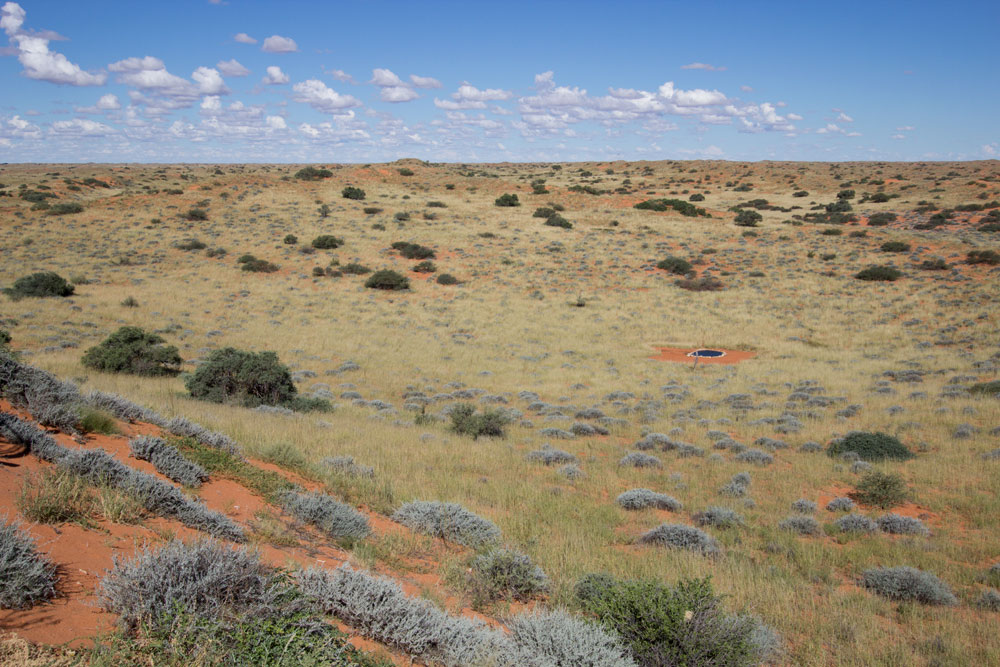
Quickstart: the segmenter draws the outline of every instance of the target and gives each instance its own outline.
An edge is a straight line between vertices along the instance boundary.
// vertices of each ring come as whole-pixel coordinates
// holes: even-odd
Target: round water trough
[[[710,349],[698,349],[688,353],[688,357],[703,358],[717,358],[725,356],[725,351]]]

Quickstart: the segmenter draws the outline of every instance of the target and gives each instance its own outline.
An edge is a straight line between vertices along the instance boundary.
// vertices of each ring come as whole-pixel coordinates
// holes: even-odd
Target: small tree
[[[366,281],[364,285],[367,288],[395,291],[405,290],[409,289],[409,279],[396,271],[384,269],[372,274]]]
[[[332,171],[325,169],[320,169],[310,166],[299,170],[293,175],[296,179],[308,181],[316,181],[327,178],[331,178],[333,174]]]
[[[324,203],[319,207],[318,212],[321,218],[328,218],[331,211],[330,205]]]
[[[256,353],[229,347],[213,351],[208,357],[184,383],[192,397],[216,403],[233,403],[249,407],[264,405],[281,405],[293,400],[297,393],[288,368],[279,362],[277,355],[273,352]]]
[[[74,287],[62,277],[53,272],[39,272],[17,279],[12,286],[3,290],[13,301],[28,297],[66,297],[74,294]]]
[[[734,222],[737,226],[750,227],[756,227],[763,219],[762,215],[758,212],[753,210],[744,210],[740,209],[736,216]]]
[[[144,331],[138,327],[127,326],[120,328],[101,343],[87,350],[81,360],[83,365],[95,370],[113,373],[123,373],[148,376],[170,375],[178,372],[182,360],[176,347],[164,345],[165,341],[162,337]]]
[[[508,194],[510,193],[502,195],[495,200],[495,205],[498,207],[516,207],[521,205],[516,194]]]
[[[336,249],[344,244],[344,240],[338,237],[331,235],[320,235],[311,242],[312,248],[323,249]]]
[[[366,192],[360,188],[352,186],[347,186],[342,191],[342,197],[348,199],[360,201],[366,199]]]

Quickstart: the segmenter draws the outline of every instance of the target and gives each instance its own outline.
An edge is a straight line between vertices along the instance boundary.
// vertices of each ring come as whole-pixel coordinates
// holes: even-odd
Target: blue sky
[[[404,157],[463,162],[714,158],[740,160],[886,160],[1000,158],[1000,2],[852,2],[830,3],[772,2],[393,2],[377,0],[330,2],[218,0],[49,2],[0,0],[0,162],[382,162]]]

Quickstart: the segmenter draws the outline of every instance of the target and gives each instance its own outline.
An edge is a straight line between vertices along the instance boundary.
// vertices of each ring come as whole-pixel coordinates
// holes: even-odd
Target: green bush
[[[357,187],[349,186],[343,189],[341,194],[343,198],[360,201],[366,199],[366,194],[364,190]]]
[[[242,255],[238,261],[243,271],[252,272],[272,273],[278,271],[280,267],[266,260],[257,258],[252,255]]]
[[[513,550],[502,548],[496,548],[475,557],[471,563],[469,580],[474,606],[479,607],[486,603],[498,600],[509,600],[526,601],[548,590],[549,579],[540,568],[534,564],[528,556]]]
[[[880,245],[880,250],[884,252],[908,252],[911,248],[910,244],[902,241],[888,241]]]
[[[712,276],[703,276],[701,277],[684,278],[674,282],[677,286],[688,291],[700,292],[705,291],[720,291],[726,286],[718,279]]]
[[[436,266],[430,260],[425,260],[420,262],[413,266],[412,271],[419,273],[432,273],[437,270]]]
[[[293,245],[297,243],[298,239],[296,235],[292,234],[287,234],[283,239],[283,243],[289,245]]]
[[[500,207],[515,207],[520,205],[517,194],[511,194],[507,193],[502,195],[495,200],[495,206]]]
[[[661,198],[662,199],[651,199],[635,204],[634,208],[642,210],[651,210],[659,212],[664,212],[671,208],[686,217],[710,217],[706,210],[695,206],[689,202],[681,200]]]
[[[657,263],[657,268],[676,275],[685,275],[692,270],[692,266],[690,262],[682,258],[674,256],[668,256]]]
[[[872,266],[862,270],[855,275],[856,279],[868,281],[895,281],[903,275],[901,271],[895,267],[882,265],[880,266]]]
[[[437,275],[436,282],[441,285],[454,285],[459,283],[458,279],[452,275],[447,273]]]
[[[63,215],[80,213],[84,211],[84,207],[78,203],[58,203],[51,206],[47,211],[47,215]]]
[[[116,434],[120,432],[113,416],[106,412],[94,408],[86,407],[80,408],[80,417],[77,426],[82,433],[94,433],[108,435]]]
[[[311,247],[318,249],[334,249],[338,248],[344,244],[344,240],[338,237],[331,235],[320,235],[313,239],[311,243]]]
[[[573,224],[558,214],[554,214],[547,219],[543,224],[547,226],[560,227],[560,228],[569,229],[573,228]]]
[[[363,212],[368,215],[374,215],[383,212],[383,209],[376,207],[363,207]]]
[[[472,404],[462,403],[456,405],[450,414],[452,431],[459,434],[471,436],[474,440],[482,436],[491,437],[505,437],[505,429],[508,419],[498,410],[488,410],[477,414],[475,408]]]
[[[112,373],[123,373],[148,376],[170,375],[178,372],[182,360],[176,347],[164,345],[165,340],[158,335],[145,332],[140,327],[126,326],[120,328],[99,344],[87,350],[84,354],[81,361],[84,366],[100,371]]]
[[[3,290],[11,299],[18,300],[28,297],[66,297],[74,294],[74,287],[63,278],[54,272],[39,272],[17,279],[12,286]]]
[[[966,263],[971,264],[985,264],[993,266],[1000,265],[1000,253],[993,250],[974,250],[967,253]]]
[[[705,200],[705,196],[700,193],[695,193],[690,195],[689,201],[694,202],[700,202]]]
[[[344,274],[355,275],[365,275],[371,273],[373,269],[356,262],[351,262],[341,267],[340,271]]]
[[[428,259],[434,259],[436,255],[433,249],[411,242],[395,242],[390,246],[399,252],[401,256],[407,259],[417,259],[421,260]]]
[[[325,169],[320,169],[310,166],[301,169],[293,175],[297,179],[307,181],[317,181],[322,179],[331,178],[333,174],[332,171]]]
[[[406,290],[410,288],[409,279],[396,271],[385,269],[374,272],[365,282],[364,287],[369,288],[396,291]]]
[[[190,251],[201,250],[207,248],[207,244],[196,238],[189,238],[176,243],[174,247],[181,250]]]
[[[408,168],[404,167],[397,170],[400,175],[406,177],[413,176],[415,172]]]
[[[284,405],[296,398],[297,393],[288,368],[280,362],[276,354],[268,351],[257,353],[227,347],[213,352],[185,381],[185,385],[192,397],[216,403],[229,403],[250,407],[262,405]]]
[[[885,226],[897,219],[897,215],[895,213],[887,212],[881,212],[870,215],[868,219],[868,226],[873,227],[880,227]]]
[[[852,499],[861,504],[887,509],[903,504],[909,497],[909,491],[902,477],[895,473],[884,473],[877,471],[870,471],[864,475],[861,481],[857,484],[856,491],[849,494]]]
[[[190,221],[204,221],[208,219],[208,212],[201,208],[191,208],[183,217]]]
[[[557,213],[553,208],[545,207],[538,207],[531,216],[533,217],[546,219],[551,217]]]
[[[778,648],[778,640],[773,632],[751,617],[729,613],[722,607],[722,598],[714,593],[710,579],[682,579],[672,587],[652,579],[619,581],[607,575],[593,574],[580,579],[575,590],[577,599],[585,611],[595,616],[606,627],[619,635],[639,666],[643,667],[711,665],[744,666],[757,665],[769,658]]]
[[[749,227],[756,227],[763,219],[762,215],[758,212],[754,210],[739,210],[733,222],[738,226]]]
[[[854,431],[841,438],[832,441],[828,448],[827,453],[831,456],[840,456],[848,452],[855,452],[860,459],[871,462],[876,462],[886,460],[904,461],[913,458],[914,454],[896,437],[880,432],[870,432]]]

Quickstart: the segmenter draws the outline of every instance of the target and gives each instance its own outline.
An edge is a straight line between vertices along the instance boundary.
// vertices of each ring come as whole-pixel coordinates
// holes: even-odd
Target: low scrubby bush
[[[301,493],[290,491],[282,497],[282,505],[291,514],[301,521],[314,525],[332,538],[348,542],[365,538],[372,533],[367,518],[353,507],[338,501],[323,493]]]
[[[58,580],[55,565],[37,551],[35,542],[31,535],[16,522],[10,523],[5,513],[0,518],[0,609],[22,609],[54,597],[56,593],[55,586]]]
[[[462,544],[474,548],[478,548],[497,543],[501,536],[500,529],[492,522],[476,515],[457,504],[432,501],[414,501],[402,505],[392,516],[393,520],[419,532]]]
[[[662,462],[658,457],[640,452],[630,452],[619,460],[619,466],[625,466],[641,468],[652,467],[658,468],[662,467]]]
[[[312,240],[311,245],[313,248],[320,249],[335,249],[344,245],[344,239],[332,235],[320,235]]]
[[[419,273],[434,273],[437,269],[433,262],[425,260],[418,263],[412,267],[412,271]]]
[[[770,465],[774,462],[774,457],[768,453],[758,449],[747,449],[737,454],[734,458],[734,460],[742,462],[765,466]]]
[[[394,250],[398,251],[403,258],[410,259],[422,260],[427,259],[434,259],[436,255],[435,251],[431,248],[412,242],[395,242],[390,245]]]
[[[382,269],[374,273],[365,281],[364,286],[367,288],[394,291],[408,290],[410,286],[409,279],[405,276],[395,271],[386,269]]]
[[[585,611],[594,615],[606,628],[619,635],[638,665],[647,667],[711,665],[745,667],[759,664],[775,657],[780,643],[774,631],[748,615],[728,613],[722,606],[723,599],[714,593],[710,579],[682,579],[672,586],[650,579],[620,581],[606,575],[586,575],[579,581],[575,589],[577,599]]]
[[[855,274],[855,278],[866,281],[895,281],[903,275],[899,269],[891,266],[871,266]]]
[[[615,501],[623,508],[627,510],[640,510],[648,508],[656,508],[675,512],[682,510],[682,504],[673,497],[643,488],[637,488],[622,492]]]
[[[848,452],[853,452],[862,460],[870,462],[877,462],[887,460],[903,461],[913,458],[914,454],[896,437],[880,432],[873,432],[853,431],[841,438],[833,440],[826,451],[832,457],[839,457]]]
[[[638,543],[692,551],[705,555],[715,555],[720,552],[720,548],[716,540],[706,533],[694,527],[682,524],[668,524],[664,523],[640,536]]]
[[[745,525],[744,518],[733,510],[728,508],[714,506],[706,508],[704,511],[697,513],[692,516],[693,521],[700,526],[713,526],[723,528],[737,527]]]
[[[175,346],[167,346],[162,336],[145,332],[140,327],[126,326],[120,328],[99,344],[87,350],[80,361],[84,366],[100,371],[112,373],[124,373],[148,376],[170,375],[178,373],[182,360]]]
[[[549,580],[541,568],[534,564],[528,556],[514,550],[503,548],[496,548],[479,555],[473,559],[470,567],[469,580],[474,603],[478,606],[488,602],[499,600],[510,600],[525,601],[548,590]]]
[[[505,425],[509,421],[500,410],[487,410],[477,413],[475,407],[468,403],[462,403],[454,406],[450,413],[451,425],[451,430],[462,435],[470,436],[474,439],[481,437],[505,437]]]
[[[436,280],[437,284],[448,286],[457,284],[460,282],[457,278],[450,274],[446,273],[442,273],[437,276]]]
[[[908,517],[893,513],[889,513],[882,516],[877,519],[877,525],[882,532],[891,534],[912,535],[919,535],[924,536],[930,534],[925,525],[919,519]]]
[[[814,517],[803,515],[793,515],[788,517],[779,523],[779,528],[788,531],[803,535],[815,535],[820,532],[819,525]]]
[[[366,199],[366,194],[364,190],[360,188],[352,186],[346,186],[341,193],[343,198],[360,201]]]
[[[564,611],[556,609],[548,610],[537,609],[514,616],[508,623],[512,640],[525,653],[523,665],[531,665],[589,667],[634,667],[635,663],[628,655],[617,636],[598,625],[575,617]]]
[[[733,223],[738,226],[749,227],[757,227],[763,219],[763,217],[758,211],[742,209],[738,211]]]
[[[682,258],[673,256],[668,256],[657,263],[657,268],[676,275],[685,275],[692,270],[692,266],[690,262]]]
[[[902,477],[895,473],[884,473],[877,471],[868,471],[857,485],[855,492],[851,494],[852,499],[861,504],[887,509],[904,503],[909,497],[909,491]]]
[[[911,248],[910,244],[902,241],[888,241],[881,244],[880,249],[883,252],[909,252]]]
[[[848,497],[838,497],[829,501],[826,506],[826,510],[831,511],[851,511],[855,505],[853,500]]]
[[[256,353],[228,347],[212,352],[185,381],[185,385],[192,397],[216,403],[233,403],[247,407],[255,407],[259,405],[282,405],[296,397],[297,391],[288,368],[280,362],[274,352],[264,352]]]
[[[955,605],[958,601],[948,586],[934,575],[911,567],[875,568],[863,571],[860,585],[890,600],[902,601],[914,601],[934,605]]]
[[[992,266],[1000,265],[1000,253],[994,250],[972,250],[967,253],[966,262],[968,264],[984,264]]]
[[[138,436],[129,441],[130,452],[136,459],[150,461],[157,471],[174,481],[189,487],[198,487],[210,478],[208,473],[200,466],[186,459],[176,448],[160,438],[152,436]]]
[[[720,291],[726,286],[718,279],[713,276],[702,276],[682,279],[675,282],[677,286],[688,291],[700,292],[705,291]]]
[[[73,295],[74,287],[57,273],[53,272],[37,272],[16,280],[11,287],[2,289],[14,301],[24,298],[67,297]]]
[[[879,527],[877,523],[868,517],[860,514],[852,513],[841,517],[834,522],[834,526],[839,530],[843,532],[856,533],[873,533],[878,531]]]
[[[969,392],[973,394],[978,394],[990,396],[1000,396],[1000,380],[994,380],[989,382],[977,383],[969,387]]]
[[[515,207],[520,206],[520,203],[517,194],[506,193],[495,199],[495,206],[500,207]]]
[[[331,170],[308,166],[299,170],[294,174],[294,178],[306,181],[317,181],[322,179],[331,178],[333,174]]]
[[[539,462],[545,465],[572,463],[577,462],[577,457],[565,451],[554,448],[547,444],[540,449],[529,452],[525,457],[527,461]]]

